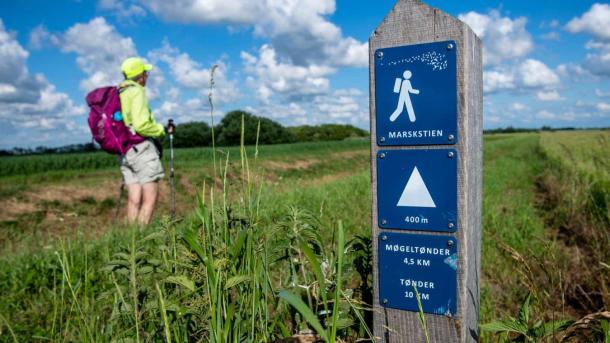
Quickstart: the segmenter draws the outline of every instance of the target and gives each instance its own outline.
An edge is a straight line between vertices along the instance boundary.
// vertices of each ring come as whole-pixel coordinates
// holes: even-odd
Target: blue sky
[[[207,98],[211,65],[217,64],[215,91],[216,121],[226,112],[235,109],[246,109],[257,115],[271,118],[285,125],[347,123],[368,129],[368,37],[396,2],[387,0],[180,0],[80,0],[26,0],[0,2],[0,148],[50,146],[87,142],[91,139],[86,123],[87,109],[83,98],[90,89],[120,82],[120,63],[126,56],[139,55],[155,65],[147,90],[154,115],[163,123],[170,117],[179,122],[210,120]],[[594,127],[610,126],[610,4],[587,1],[465,1],[431,0],[427,3],[467,22],[484,41],[484,128],[553,126]]]

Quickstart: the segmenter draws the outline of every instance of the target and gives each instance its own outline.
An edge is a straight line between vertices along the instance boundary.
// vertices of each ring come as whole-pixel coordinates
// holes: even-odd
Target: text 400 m
[[[425,217],[420,215],[421,216],[406,216],[404,220],[405,220],[406,223],[423,224],[428,224],[429,222],[428,218]]]

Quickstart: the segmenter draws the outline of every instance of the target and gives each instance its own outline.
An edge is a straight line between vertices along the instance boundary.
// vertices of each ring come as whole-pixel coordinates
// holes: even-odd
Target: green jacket
[[[156,122],[150,111],[146,97],[144,87],[137,83],[131,80],[127,80],[121,83],[120,87],[125,89],[120,93],[121,109],[123,120],[126,126],[131,128],[138,134],[144,137],[161,137],[165,135],[164,127],[160,124]]]

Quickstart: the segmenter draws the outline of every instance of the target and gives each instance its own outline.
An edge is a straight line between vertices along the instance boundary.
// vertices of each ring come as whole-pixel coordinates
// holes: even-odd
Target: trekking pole
[[[174,173],[174,159],[173,140],[173,136],[175,129],[173,119],[169,119],[168,122],[169,145],[170,149],[170,178],[171,200],[171,204],[170,215],[172,219],[175,217],[176,209],[175,182]]]
[[[119,193],[117,202],[117,206],[115,212],[114,218],[113,220],[113,224],[116,225],[118,218],[121,206],[122,196],[124,191],[125,185],[124,181],[122,181],[119,189]]]

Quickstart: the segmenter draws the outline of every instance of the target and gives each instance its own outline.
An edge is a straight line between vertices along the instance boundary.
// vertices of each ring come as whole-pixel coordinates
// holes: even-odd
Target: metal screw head
[[[387,239],[387,236],[385,235],[384,235],[380,238],[384,241],[388,240]]]
[[[385,153],[382,153],[378,156],[382,159],[386,158],[385,157]]]
[[[388,299],[383,299],[383,304],[387,304],[388,303]]]
[[[455,155],[454,154],[451,150],[449,153],[448,151],[448,157],[451,158]]]
[[[447,45],[447,50],[452,50],[454,46],[452,45],[454,44],[450,43]]]
[[[452,247],[454,243],[452,240],[448,240],[447,242],[447,246],[450,247]]]
[[[382,58],[383,56],[383,52],[382,51],[378,51],[376,55],[377,55],[378,58]]]
[[[380,142],[383,142],[381,143],[385,142],[385,137],[380,137]]]
[[[448,139],[449,141],[453,141],[454,140],[454,136],[455,135],[452,134],[448,135]]]
[[[386,225],[387,224],[387,220],[383,219],[382,219],[381,223],[382,225]]]
[[[450,229],[454,228],[454,224],[450,222],[449,224],[448,222],[448,228]]]

